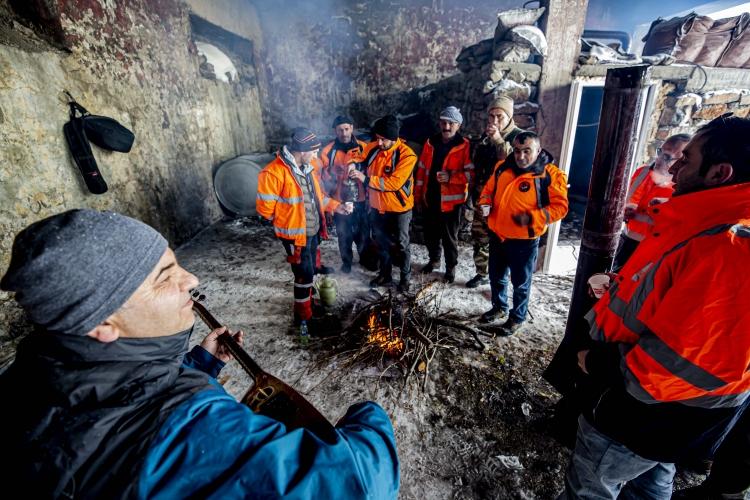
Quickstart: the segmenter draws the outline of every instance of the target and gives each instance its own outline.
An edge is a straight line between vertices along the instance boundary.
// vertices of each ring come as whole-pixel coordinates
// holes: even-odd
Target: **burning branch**
[[[333,356],[344,361],[344,368],[356,365],[374,365],[382,367],[381,376],[394,369],[398,369],[406,381],[413,374],[423,377],[423,388],[428,378],[430,364],[439,350],[451,350],[465,346],[485,350],[485,344],[479,339],[480,335],[495,336],[491,333],[439,314],[444,289],[434,283],[428,283],[413,296],[401,297],[388,294],[367,302],[352,314],[351,319],[345,328],[342,336],[336,337]],[[466,341],[466,333],[471,335],[470,341]]]

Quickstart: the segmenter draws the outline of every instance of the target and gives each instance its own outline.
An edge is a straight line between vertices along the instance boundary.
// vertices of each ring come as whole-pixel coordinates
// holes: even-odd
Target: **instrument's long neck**
[[[255,381],[257,377],[265,373],[250,356],[234,339],[228,331],[219,336],[218,340],[224,344],[242,367]],[[203,322],[212,330],[223,327],[203,305],[193,300],[193,308],[197,313]]]

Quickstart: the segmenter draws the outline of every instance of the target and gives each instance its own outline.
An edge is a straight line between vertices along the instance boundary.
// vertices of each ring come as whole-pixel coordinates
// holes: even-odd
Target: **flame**
[[[403,339],[399,335],[398,330],[390,329],[382,324],[378,319],[377,313],[373,311],[368,318],[367,327],[368,332],[367,343],[374,344],[387,353],[391,355],[398,355],[403,351],[404,347]]]

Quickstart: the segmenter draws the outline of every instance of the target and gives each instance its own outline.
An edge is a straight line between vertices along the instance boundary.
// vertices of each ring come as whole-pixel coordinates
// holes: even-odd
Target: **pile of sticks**
[[[413,374],[422,379],[423,389],[428,377],[431,363],[440,349],[450,351],[465,347],[481,350],[487,348],[480,337],[494,337],[497,332],[490,327],[478,327],[440,312],[444,286],[433,282],[424,286],[414,296],[398,296],[390,293],[363,301],[352,313],[343,330],[343,335],[330,339],[334,344],[330,351],[332,355],[321,361],[330,362],[334,357],[340,367],[349,368],[356,366],[375,366],[381,369],[380,378],[402,376],[405,384]]]

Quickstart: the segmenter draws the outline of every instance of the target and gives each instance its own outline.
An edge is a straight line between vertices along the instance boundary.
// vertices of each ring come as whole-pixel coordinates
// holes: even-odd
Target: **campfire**
[[[350,367],[355,365],[380,367],[381,377],[402,375],[405,381],[413,374],[417,374],[426,382],[430,364],[438,351],[445,350],[450,351],[464,347],[482,350],[486,348],[479,336],[493,337],[496,332],[486,327],[475,327],[439,312],[444,287],[435,283],[429,283],[412,296],[395,295],[389,292],[356,304],[342,335],[329,338],[332,354],[319,361],[326,363],[335,358],[337,366]]]
[[[367,337],[366,342],[375,345],[381,349],[387,354],[391,356],[397,356],[403,353],[405,345],[400,333],[400,329],[383,324],[380,318],[380,314],[376,310],[372,310],[368,318],[366,326],[367,330]]]

